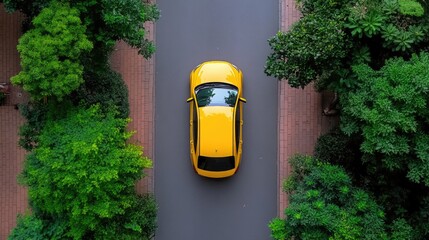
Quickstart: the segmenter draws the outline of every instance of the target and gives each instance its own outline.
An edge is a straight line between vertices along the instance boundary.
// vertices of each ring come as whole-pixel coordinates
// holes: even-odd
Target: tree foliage
[[[285,190],[293,195],[290,196],[289,206],[285,210],[286,219],[275,219],[270,224],[273,238],[281,240],[286,239],[387,239],[386,227],[384,221],[384,213],[382,209],[367,192],[352,185],[351,179],[341,167],[319,162],[311,157],[300,156],[296,156],[291,159],[291,165],[293,170],[289,178],[286,182],[289,187]]]
[[[365,170],[362,165],[359,161],[362,156],[362,154],[359,149],[362,140],[361,137],[356,134],[349,136],[342,132],[340,128],[336,127],[329,132],[321,136],[317,139],[314,151],[314,157],[320,161],[325,162],[336,165],[340,165],[344,167],[346,171],[354,176],[360,176]]]
[[[69,108],[72,107],[72,103],[70,101],[66,100],[60,102],[53,99],[46,104],[41,102],[35,102],[28,104],[23,104],[19,106],[20,111],[22,115],[26,118],[26,122],[20,127],[19,136],[20,134],[19,145],[27,151],[31,151],[37,147],[39,140],[39,136],[48,118],[52,120],[62,118],[66,113]]]
[[[87,234],[96,234],[102,231],[107,231],[105,222],[126,215],[124,222],[116,222],[132,232],[143,233],[138,221],[154,215],[143,216],[138,219],[130,219],[129,211],[138,206],[134,191],[134,183],[142,177],[143,168],[152,166],[150,160],[143,157],[141,147],[125,143],[132,134],[124,130],[128,120],[115,118],[115,113],[102,114],[99,107],[91,107],[87,109],[78,108],[69,110],[65,118],[57,120],[48,119],[39,137],[39,145],[27,157],[22,175],[20,179],[28,188],[30,201],[36,209],[46,214],[63,216],[67,221],[69,228],[67,236],[77,239],[81,238]]]
[[[156,6],[145,1],[135,0],[93,0],[89,1],[83,0],[68,1],[71,7],[78,9],[80,13],[80,17],[83,24],[86,28],[86,34],[91,42],[96,46],[95,51],[102,50],[101,52],[109,52],[117,41],[122,40],[126,42],[131,46],[139,49],[139,53],[148,58],[154,53],[154,47],[151,41],[147,39],[146,29],[144,23],[150,21],[155,21],[159,16],[159,12]],[[39,0],[33,1],[30,5],[27,1],[21,0],[4,0],[5,7],[10,11],[21,11],[28,17],[30,21],[52,2],[58,0]]]
[[[341,131],[335,130],[319,138],[316,145],[315,155],[319,162],[340,165],[349,174],[353,188],[365,191],[384,212],[384,230],[388,239],[429,239],[429,213],[428,209],[429,189],[429,140],[428,89],[429,41],[428,34],[429,6],[427,1],[409,0],[359,0],[353,1],[331,0],[298,0],[298,5],[303,17],[287,32],[277,34],[270,42],[273,52],[268,58],[266,70],[267,74],[286,80],[294,87],[303,87],[313,81],[318,90],[327,89],[338,93]],[[296,201],[286,211],[287,218],[285,223],[281,218],[271,222],[271,228],[278,239],[291,238],[285,233],[294,232],[296,239],[306,239],[311,237],[303,234],[314,229],[321,239],[327,239],[326,234],[337,228],[326,223],[326,219],[331,220],[330,215],[325,218],[317,218],[318,214],[326,213],[327,209],[319,210],[303,205],[308,201],[300,191],[301,183],[314,176],[307,166],[311,161],[300,161],[299,164],[291,163],[299,173],[285,182],[284,189],[289,192],[291,202]],[[329,49],[329,42],[324,42],[320,37],[329,38],[308,29],[326,28],[326,22],[337,20],[338,34],[344,38],[338,39],[336,51],[342,50],[345,54],[333,54],[329,61],[321,61],[319,65],[314,64],[315,55],[330,56],[320,50]],[[312,216],[311,221],[301,223],[299,219],[294,219],[295,214],[308,209]],[[364,229],[353,232],[354,227],[350,229],[350,236],[342,235],[341,239],[352,238],[362,239],[357,234]],[[302,26],[315,17],[326,19],[322,21],[317,21],[312,28]],[[338,207],[338,200],[332,199],[324,202],[327,208],[333,204]],[[293,39],[301,35],[299,44]],[[303,184],[308,188],[313,185]],[[333,240],[336,236],[329,235]],[[341,210],[347,206],[341,205]]]
[[[85,28],[81,23],[78,10],[70,7],[66,4],[54,2],[44,9],[33,21],[35,28],[27,32],[19,39],[18,50],[21,56],[21,72],[16,76],[12,77],[12,83],[22,85],[25,90],[30,93],[32,98],[39,100],[44,97],[53,96],[61,99],[77,88],[83,81],[83,67],[79,60],[82,54],[91,50],[92,44],[87,38],[85,34]]]
[[[20,106],[21,112],[28,120],[20,129],[20,145],[29,151],[20,181],[28,187],[32,213],[19,218],[18,224],[9,239],[152,239],[156,226],[156,206],[153,196],[137,196],[134,190],[135,181],[141,178],[143,168],[150,166],[150,160],[142,156],[141,147],[125,143],[132,134],[125,131],[129,110],[127,89],[120,75],[109,67],[109,57],[116,42],[122,40],[138,50],[146,59],[154,53],[153,43],[147,39],[145,22],[156,20],[159,13],[156,6],[140,0],[96,0],[86,1],[38,0],[34,1],[4,0],[5,7],[10,11],[20,11],[28,17],[23,26],[24,34],[19,41],[22,71],[13,78],[14,83],[23,85],[34,101],[29,104]]]
[[[154,21],[159,17],[159,12],[155,5],[146,4],[144,1],[138,0],[102,0],[99,4],[103,7],[101,13],[101,17],[105,25],[105,28],[99,28],[100,30],[105,29],[105,31],[101,31],[93,37],[104,39],[105,42],[123,40],[133,47],[139,49],[139,53],[148,59],[153,54],[155,49],[153,44],[146,37],[146,31],[144,23],[150,21]],[[87,9],[91,11],[100,6],[94,5]]]
[[[91,69],[87,69],[84,74],[85,81],[72,95],[72,99],[76,105],[77,104],[81,103],[85,106],[90,106],[95,104],[99,104],[102,111],[105,112],[111,111],[111,109],[116,109],[118,112],[118,117],[123,118],[127,118],[129,114],[128,90],[120,74],[112,70],[108,64],[99,64],[98,66]]]
[[[394,170],[408,168],[408,175],[411,180],[418,183],[422,182],[429,187],[429,146],[429,131],[428,127],[429,119],[428,105],[429,101],[429,72],[428,68],[429,62],[429,53],[414,55],[408,62],[400,58],[389,60],[384,67],[376,71],[365,65],[357,65],[353,69],[358,81],[357,88],[353,91],[345,93],[341,98],[343,112],[341,123],[343,131],[348,134],[357,133],[362,134],[363,138],[361,149],[364,154],[377,155],[384,167]]]
[[[303,87],[314,81],[318,90],[330,89],[336,91],[344,90],[344,86],[355,80],[351,70],[353,65],[366,63],[375,68],[381,68],[387,59],[397,56],[409,57],[413,53],[428,47],[429,40],[427,36],[429,15],[423,10],[428,7],[426,2],[410,0],[358,0],[354,1],[332,0],[328,1],[314,0],[300,0],[298,6],[304,16],[287,32],[280,32],[268,41],[273,51],[267,60],[265,71],[268,75],[273,76],[281,80],[287,80],[292,87]]]
[[[32,215],[26,214],[28,215],[19,215],[17,221],[17,226],[13,229],[8,238],[9,240],[18,239],[26,239],[41,240],[46,239],[43,233],[43,223],[40,219],[35,217]]]
[[[137,239],[148,240],[153,238],[156,227],[156,204],[153,195],[147,195],[143,196],[135,196],[129,209],[123,214],[110,218],[102,219],[101,227],[92,231],[88,231],[82,239],[98,239],[102,240],[130,239],[130,240]],[[67,218],[61,215],[50,215],[42,212],[34,207],[32,214],[19,215],[17,225],[12,231],[8,238],[10,240],[14,240],[29,239],[33,240],[56,239],[68,240],[74,238],[69,236],[70,226]]]
[[[270,39],[269,43],[274,53],[268,57],[268,63],[265,72],[270,75],[280,79],[286,79],[291,87],[304,87],[312,81],[322,82],[332,77],[336,71],[342,68],[342,59],[344,59],[349,51],[350,46],[348,37],[342,28],[341,22],[336,18],[330,19],[317,14],[309,14],[300,21],[293,25],[290,32],[286,33],[279,32],[276,36]]]

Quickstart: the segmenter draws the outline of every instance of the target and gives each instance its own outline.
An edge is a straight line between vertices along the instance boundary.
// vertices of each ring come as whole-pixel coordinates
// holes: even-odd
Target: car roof
[[[234,138],[234,122],[233,120],[234,108],[230,107],[218,106],[199,107],[199,137],[200,155],[208,157],[225,157],[233,155],[234,145],[233,136]]]

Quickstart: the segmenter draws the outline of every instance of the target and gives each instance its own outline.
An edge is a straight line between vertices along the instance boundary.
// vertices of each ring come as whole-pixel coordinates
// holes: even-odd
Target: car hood
[[[221,61],[209,61],[211,62],[206,62],[198,66],[191,74],[191,78],[194,81],[191,86],[196,86],[201,84],[215,82],[220,82],[230,84],[241,88],[241,82],[242,74],[240,70],[239,70],[233,65],[227,62]]]
[[[207,107],[203,107],[199,109],[199,113],[200,127],[199,125],[200,137],[200,155],[210,157],[224,157],[233,155],[233,112],[234,108],[230,107],[218,106],[209,106]]]

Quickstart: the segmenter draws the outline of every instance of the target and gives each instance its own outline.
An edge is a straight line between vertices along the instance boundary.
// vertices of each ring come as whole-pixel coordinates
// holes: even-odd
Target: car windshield
[[[233,86],[228,84],[218,83],[209,83],[198,86],[195,90],[198,106],[198,107],[215,106],[225,106],[234,107],[237,99],[237,92],[238,94],[237,88]]]

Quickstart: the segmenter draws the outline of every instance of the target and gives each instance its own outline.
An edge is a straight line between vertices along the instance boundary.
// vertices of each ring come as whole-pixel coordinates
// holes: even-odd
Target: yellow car
[[[186,100],[190,105],[190,155],[194,168],[199,175],[212,178],[220,178],[232,176],[237,170],[240,163],[242,151],[243,102],[247,102],[242,96],[242,73],[237,67],[230,63],[223,61],[209,61],[201,64],[194,69],[190,75],[190,93],[191,97]]]

